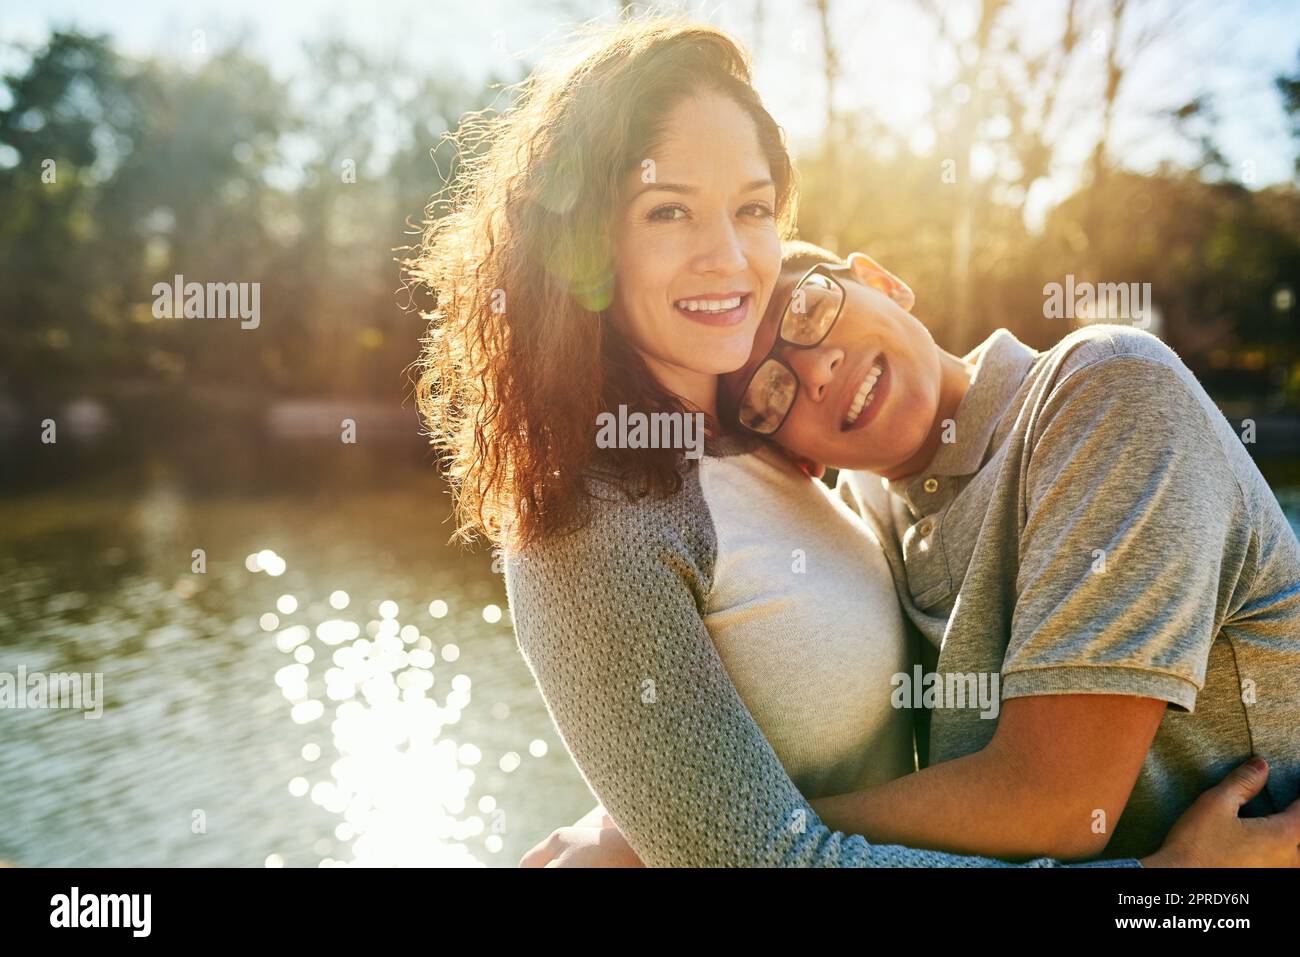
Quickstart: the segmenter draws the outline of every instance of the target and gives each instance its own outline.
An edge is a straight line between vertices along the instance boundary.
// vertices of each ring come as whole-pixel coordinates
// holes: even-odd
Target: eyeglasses
[[[775,354],[781,347],[814,348],[825,339],[840,316],[846,296],[844,287],[834,274],[851,272],[851,267],[819,263],[810,269],[797,283],[782,314],[776,339],[765,358],[757,365],[745,384],[736,411],[736,418],[741,426],[760,435],[768,436],[778,431],[790,413],[800,388],[800,380],[793,368]]]

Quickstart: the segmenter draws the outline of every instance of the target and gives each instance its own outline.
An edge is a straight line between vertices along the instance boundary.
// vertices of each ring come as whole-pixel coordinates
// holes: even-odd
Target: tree
[[[1278,76],[1274,81],[1283,99],[1283,106],[1290,120],[1292,137],[1300,141],[1300,66],[1295,74]],[[1295,160],[1296,173],[1300,176],[1300,153],[1298,153]],[[1300,51],[1296,57],[1300,61]]]

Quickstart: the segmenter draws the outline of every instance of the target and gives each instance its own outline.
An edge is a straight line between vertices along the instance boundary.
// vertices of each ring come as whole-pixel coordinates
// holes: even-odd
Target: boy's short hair
[[[822,263],[834,265],[841,265],[845,262],[841,257],[823,247],[801,240],[795,239],[782,242],[782,272],[796,272],[802,274],[817,264]]]

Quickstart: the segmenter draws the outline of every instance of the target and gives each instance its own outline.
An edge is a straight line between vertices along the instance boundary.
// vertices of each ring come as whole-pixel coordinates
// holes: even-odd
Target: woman
[[[680,448],[596,447],[597,417],[620,410],[715,421],[717,376],[743,365],[780,269],[780,241],[794,219],[794,179],[779,129],[758,101],[742,50],[717,30],[672,20],[627,22],[597,38],[564,70],[532,78],[518,104],[498,121],[479,120],[461,140],[471,151],[446,215],[432,221],[411,273],[438,297],[418,392],[435,441],[446,451],[463,533],[479,528],[505,545],[507,584],[517,637],[567,747],[632,851],[649,865],[972,866],[999,862],[869,843],[822,826],[803,795],[830,794],[907,773],[913,766],[909,719],[889,705],[890,677],[912,660],[880,547],[823,490],[778,455],[711,432],[698,469]],[[1216,864],[1232,864],[1259,847],[1237,829],[1235,815],[1219,806],[1187,817]],[[1185,862],[1188,842],[1174,841],[1146,863]]]

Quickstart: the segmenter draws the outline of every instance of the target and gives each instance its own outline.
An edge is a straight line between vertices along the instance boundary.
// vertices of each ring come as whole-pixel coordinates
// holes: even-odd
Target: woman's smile
[[[752,302],[752,294],[747,292],[728,292],[719,294],[711,294],[676,300],[673,305],[677,311],[692,321],[711,326],[731,326],[741,323],[747,318]]]

